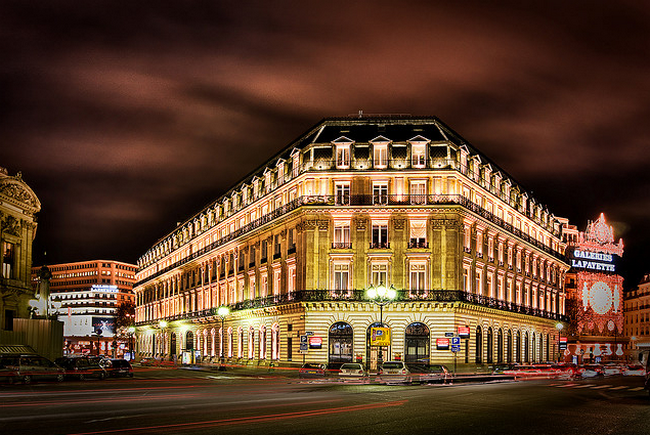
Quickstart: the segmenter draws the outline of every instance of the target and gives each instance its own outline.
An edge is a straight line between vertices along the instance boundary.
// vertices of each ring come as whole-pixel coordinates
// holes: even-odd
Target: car
[[[305,379],[308,378],[325,378],[328,374],[327,366],[325,364],[317,363],[306,363],[299,369],[299,378]]]
[[[11,384],[18,380],[18,373],[16,369],[11,367],[5,366],[0,364],[0,383]]]
[[[411,374],[406,364],[402,361],[387,361],[381,364],[379,372],[379,377],[380,381],[387,384],[400,383],[410,383],[412,380]]]
[[[602,365],[598,364],[586,364],[578,367],[577,375],[583,379],[588,378],[592,378],[600,376],[603,376],[603,369]]]
[[[553,378],[559,376],[559,371],[550,364],[519,364],[510,369],[503,371],[503,374],[515,376],[515,378]]]
[[[105,359],[102,365],[106,371],[108,376],[113,377],[133,377],[134,375],[133,369],[129,361],[122,359]]]
[[[623,366],[622,368],[619,364],[611,363],[610,363],[603,366],[603,370],[602,371],[604,376],[612,376],[621,375],[623,371]]]
[[[512,370],[516,365],[517,364],[507,363],[503,363],[501,364],[497,364],[492,367],[491,368],[491,373],[494,375],[502,375],[507,370]]]
[[[93,377],[103,380],[107,377],[107,373],[101,363],[101,359],[97,357],[91,357],[83,355],[74,355],[58,358],[55,361],[58,365],[64,368],[66,377],[71,378],[75,378],[80,380],[84,380],[88,378]]]
[[[575,378],[578,374],[578,366],[573,363],[566,363],[562,362],[564,363],[555,364],[552,366],[558,374],[558,378],[563,379],[571,379]]]
[[[361,363],[345,363],[340,366],[339,379],[344,380],[353,380],[365,382],[369,380],[367,372]]]
[[[452,378],[449,370],[445,365],[437,364],[407,363],[407,367],[411,375],[412,382],[427,383],[445,383]]]
[[[0,356],[0,366],[5,368],[14,372],[13,378],[26,384],[29,384],[34,381],[45,380],[55,380],[59,382],[64,381],[65,370],[50,360],[42,356],[34,354],[28,355],[8,355]]]
[[[646,376],[646,371],[644,367],[642,365],[638,364],[632,364],[625,368],[622,373],[625,376]]]

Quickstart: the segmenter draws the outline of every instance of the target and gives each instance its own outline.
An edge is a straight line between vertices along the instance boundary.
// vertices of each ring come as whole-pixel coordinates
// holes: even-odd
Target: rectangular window
[[[334,264],[334,290],[338,292],[343,291],[347,291],[349,287],[349,264]]]
[[[426,183],[423,181],[418,181],[416,182],[414,181],[410,183],[410,199],[411,204],[415,204],[418,205],[422,204],[426,204]]]
[[[337,184],[335,188],[335,201],[336,205],[350,205],[350,186],[347,182],[346,184]]]
[[[387,151],[388,145],[374,145],[373,152],[373,164],[375,168],[383,168],[387,167],[388,160],[387,155]]]
[[[295,267],[291,267],[288,271],[288,279],[287,292],[290,293],[294,292],[296,288],[296,269]]]
[[[387,264],[373,264],[371,269],[372,273],[371,279],[371,283],[373,286],[377,286],[381,284],[387,285],[388,280],[387,279],[387,271],[388,267]]]
[[[261,282],[260,297],[262,297],[263,298],[268,296],[268,286],[267,277],[265,273],[261,278]]]
[[[340,169],[349,168],[350,164],[350,146],[336,146],[336,166]]]
[[[334,240],[333,249],[351,249],[350,236],[350,228],[349,224],[335,224],[334,231]]]
[[[388,224],[373,224],[372,229],[372,237],[371,248],[376,249],[386,249],[390,247],[388,240]]]
[[[3,250],[2,273],[3,278],[15,278],[14,274],[15,256],[15,248],[14,244],[5,241],[3,244]]]
[[[412,157],[412,166],[416,168],[421,168],[425,167],[425,144],[413,144],[411,149]]]
[[[275,270],[274,273],[274,277],[273,294],[278,296],[281,292],[281,270]]]
[[[412,294],[424,294],[426,287],[426,264],[410,264],[410,289]]]
[[[373,185],[373,205],[388,205],[388,187],[386,183],[378,183]]]
[[[426,220],[410,220],[410,233],[409,248],[427,248],[426,231]]]

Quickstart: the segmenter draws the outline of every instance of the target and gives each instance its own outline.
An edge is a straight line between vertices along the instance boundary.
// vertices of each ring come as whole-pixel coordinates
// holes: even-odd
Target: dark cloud
[[[650,114],[650,52],[649,7],[635,2],[552,1],[540,2],[398,2],[271,2],[213,1],[165,2],[65,1],[0,1],[0,164],[14,173],[21,170],[44,204],[35,245],[37,264],[47,249],[49,263],[104,257],[132,262],[175,225],[215,198],[321,118],[358,112],[436,114],[538,196],[556,215],[568,217],[581,228],[602,211],[615,222],[628,247],[625,266],[631,283],[650,268],[644,247],[650,243],[648,190],[650,186],[647,120]]]

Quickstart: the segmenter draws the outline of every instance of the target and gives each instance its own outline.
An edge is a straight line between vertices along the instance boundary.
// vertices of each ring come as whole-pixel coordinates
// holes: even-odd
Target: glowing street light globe
[[[168,326],[168,322],[164,320],[161,320],[159,323],[160,328],[166,328]]]
[[[221,317],[224,317],[228,315],[230,311],[228,307],[224,306],[220,306],[217,311],[217,315]]]

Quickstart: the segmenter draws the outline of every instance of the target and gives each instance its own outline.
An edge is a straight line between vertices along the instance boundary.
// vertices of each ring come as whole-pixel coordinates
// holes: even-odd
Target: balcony
[[[420,239],[412,239],[410,240],[409,241],[408,248],[413,249],[428,249],[429,247],[428,243],[424,240]]]
[[[352,243],[350,242],[336,242],[332,243],[332,249],[352,249]]]
[[[369,247],[371,248],[369,249],[390,249],[390,243],[388,242],[371,242]]]

